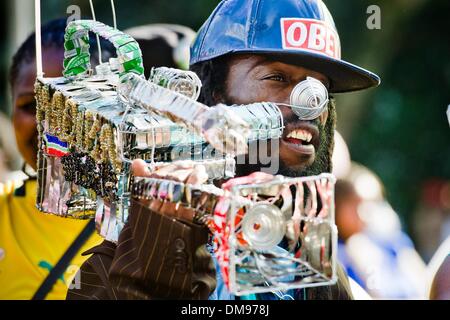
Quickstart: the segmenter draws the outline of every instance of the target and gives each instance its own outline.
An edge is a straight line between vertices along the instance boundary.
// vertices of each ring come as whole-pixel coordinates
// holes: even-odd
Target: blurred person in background
[[[345,178],[350,172],[352,163],[349,150],[347,144],[341,134],[335,129],[334,138],[334,146],[332,160],[332,173],[338,180],[338,183],[341,183],[339,179]],[[347,265],[347,273],[349,273],[349,281],[355,300],[368,300],[372,299],[368,293],[361,287],[359,283],[354,280],[358,278],[356,274]],[[350,214],[349,219],[350,219],[349,223],[342,223],[342,233],[338,234],[343,238],[349,238],[342,235],[352,233],[351,230],[346,230],[347,225],[353,223],[349,228],[356,228],[358,233],[361,229],[362,221],[357,217],[352,217]],[[346,219],[341,216],[341,221]],[[341,192],[345,192],[345,185],[344,188]],[[341,241],[337,244],[340,245]]]
[[[425,265],[416,251],[412,242],[408,235],[401,230],[400,219],[384,197],[382,184],[378,177],[370,170],[360,165],[353,163],[347,178],[338,180],[336,187],[336,224],[338,228],[339,239],[338,254],[339,260],[344,266],[351,277],[366,290],[373,298],[382,299],[422,299],[426,297],[425,290]]]
[[[334,136],[334,143],[332,159],[332,173],[337,179],[344,178],[349,174],[351,167],[351,158],[348,146],[341,134],[335,129]]]
[[[11,121],[8,116],[1,112],[0,113],[0,184],[3,185],[8,182],[13,182],[17,183],[17,180],[22,180],[26,178],[20,169],[20,166],[23,161],[17,147],[15,143],[11,143],[12,140],[14,140],[14,130]]]
[[[148,79],[152,67],[165,67],[182,69],[187,70],[189,67],[189,55],[190,45],[196,34],[192,29],[181,25],[171,24],[150,24],[133,27],[123,31],[133,37],[138,43],[141,49],[143,56],[143,60],[145,75]]]
[[[420,202],[414,217],[413,231],[417,240],[419,250],[424,258],[428,261],[426,278],[427,280],[427,292],[430,292],[437,272],[450,252],[450,182],[444,180],[439,178],[434,178],[426,181],[422,188],[422,192]]]
[[[450,300],[450,232],[448,232],[446,238],[436,251],[427,268],[428,274],[428,280],[432,279],[430,286],[429,295],[430,299],[435,300]],[[450,208],[450,183],[447,183],[444,188],[441,188],[441,192],[439,192],[442,207],[446,207],[448,212]],[[450,104],[447,110],[447,117],[450,125]],[[449,216],[447,215],[447,221]]]
[[[65,299],[67,288],[79,267],[88,257],[80,254],[102,241],[100,237],[95,234],[92,222],[68,219],[42,214],[35,208],[36,192],[36,180],[35,176],[37,149],[37,134],[35,118],[34,82],[36,77],[35,54],[35,38],[33,33],[25,41],[14,56],[10,74],[10,82],[14,108],[13,113],[14,129],[18,148],[24,159],[23,174],[26,178],[22,185],[16,188],[10,182],[0,190],[0,299],[20,299],[43,298],[42,292],[48,291],[47,299]],[[162,24],[158,25],[148,25],[129,30],[137,39],[142,48],[143,57],[148,71],[154,66],[164,65],[175,68],[187,67],[189,60],[189,45],[195,33],[188,28],[176,25]],[[49,22],[42,27],[43,67],[46,78],[62,76],[64,49],[64,35],[66,24],[65,18]],[[114,49],[111,44],[102,41],[102,59],[106,60],[113,55]],[[68,265],[56,277],[52,274],[53,284],[50,280],[50,273],[59,262]],[[98,64],[97,50],[92,50],[92,65]],[[91,47],[96,46],[95,37],[90,36]]]
[[[36,104],[34,96],[34,86],[36,75],[35,46],[35,35],[31,34],[14,55],[10,72],[10,83],[13,106],[13,124],[18,148],[25,162],[22,172],[28,176],[20,186],[1,189],[0,200],[0,299],[64,299],[68,288],[79,267],[88,257],[80,255],[85,250],[99,243],[102,239],[95,234],[93,221],[73,220],[40,213],[36,208],[36,166],[38,142],[35,116],[36,112]],[[62,75],[64,51],[64,36],[66,24],[66,19],[58,19],[43,25],[41,29],[42,37],[43,70],[46,77],[58,77]],[[105,43],[103,47],[103,58],[108,58],[113,48]],[[93,61],[99,60],[93,56]]]

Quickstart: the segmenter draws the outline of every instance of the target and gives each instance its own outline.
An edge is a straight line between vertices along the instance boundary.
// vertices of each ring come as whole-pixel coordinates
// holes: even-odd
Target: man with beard
[[[285,127],[283,135],[279,142],[279,174],[295,177],[330,172],[335,122],[335,106],[332,98],[328,104],[314,119],[304,120],[292,104],[291,94],[296,86],[304,80],[320,81],[330,93],[355,91],[378,85],[380,80],[376,75],[340,59],[340,41],[330,13],[321,0],[225,0],[220,3],[199,31],[191,50],[191,69],[197,73],[203,84],[200,101],[211,106],[221,103],[230,104],[247,104],[264,101],[277,103],[282,113]],[[148,203],[132,201],[129,219],[121,234],[117,245],[106,241],[88,252],[94,254],[81,269],[82,288],[71,290],[68,295],[69,299],[91,298],[106,299],[194,298],[229,299],[236,298],[225,291],[219,272],[216,281],[213,261],[205,246],[208,238],[206,229],[192,222],[193,212],[186,208],[175,209],[174,205],[155,201]],[[173,165],[150,174],[143,161],[137,160],[132,164],[135,176],[148,176],[168,178],[190,183],[202,183],[206,181],[205,172],[198,168],[179,168]],[[339,269],[339,281],[333,286],[297,290],[294,299],[352,299],[346,275]],[[247,182],[262,178],[258,172],[263,166],[246,164],[237,166],[237,177],[247,176]],[[258,299],[278,299],[272,293],[250,297]],[[270,150],[272,162],[278,154],[275,150]],[[227,185],[234,184],[232,179]]]

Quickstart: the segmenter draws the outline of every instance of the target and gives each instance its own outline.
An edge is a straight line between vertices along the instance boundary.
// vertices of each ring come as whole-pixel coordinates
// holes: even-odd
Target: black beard
[[[314,161],[309,167],[302,169],[294,169],[288,166],[280,159],[280,167],[278,171],[278,174],[288,177],[296,177],[317,175],[326,172],[330,173],[332,170],[332,161],[331,163],[334,145],[334,134],[336,123],[336,112],[334,99],[330,99],[328,106],[328,117],[324,126],[317,119],[314,123],[318,126],[320,137],[320,144],[316,154],[316,157]],[[262,166],[258,164],[248,165],[250,164],[245,164],[236,166],[236,176],[245,176],[252,173],[252,172],[261,171]]]

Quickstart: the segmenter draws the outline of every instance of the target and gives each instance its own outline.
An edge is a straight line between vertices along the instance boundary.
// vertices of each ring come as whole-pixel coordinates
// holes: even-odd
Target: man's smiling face
[[[320,81],[328,88],[329,80],[322,74],[299,66],[276,61],[260,55],[234,55],[228,59],[228,71],[224,88],[225,97],[215,97],[219,100],[224,101],[228,104],[247,104],[264,101],[271,102],[289,104],[291,92],[297,84],[308,77],[312,77]],[[309,121],[300,120],[289,106],[279,106],[283,116],[285,128],[279,146],[280,175],[297,176],[308,174],[316,174],[328,170],[326,160],[329,155],[324,154],[329,148],[329,144],[333,142],[328,138],[327,129],[328,110],[322,113],[317,119]],[[271,154],[272,158],[279,155]]]

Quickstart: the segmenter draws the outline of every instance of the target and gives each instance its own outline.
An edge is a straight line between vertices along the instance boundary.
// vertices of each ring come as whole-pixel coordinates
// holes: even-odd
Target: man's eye
[[[286,79],[283,75],[279,74],[271,74],[273,75],[269,75],[263,78],[263,80],[269,80],[281,82],[285,82],[286,80]]]

